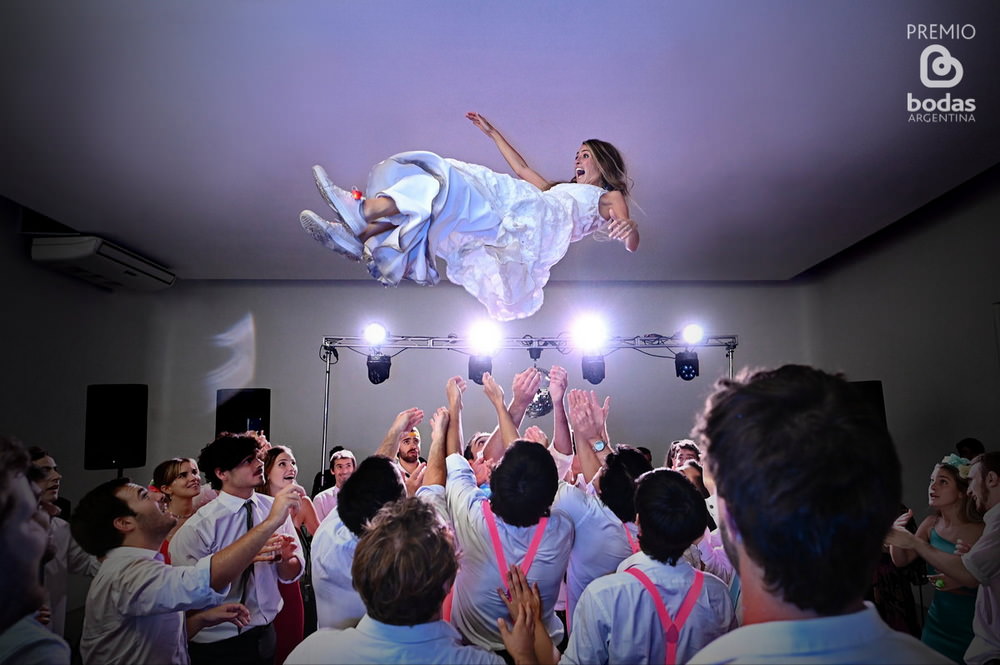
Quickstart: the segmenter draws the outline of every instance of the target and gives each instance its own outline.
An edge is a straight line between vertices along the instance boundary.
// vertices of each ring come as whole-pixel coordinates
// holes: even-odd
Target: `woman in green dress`
[[[983,522],[967,492],[970,461],[951,453],[935,466],[928,489],[929,506],[932,512],[918,527],[916,535],[926,540],[935,548],[953,554],[959,542],[970,548],[983,533]],[[972,623],[975,610],[976,589],[959,586],[952,580],[928,565],[928,578],[934,586],[933,597],[925,622],[921,638],[924,643],[960,664],[964,662],[964,654],[973,637]],[[890,547],[891,559],[896,566],[905,566],[918,557],[914,551]],[[897,519],[897,524],[904,523],[912,517],[912,511],[908,511]]]

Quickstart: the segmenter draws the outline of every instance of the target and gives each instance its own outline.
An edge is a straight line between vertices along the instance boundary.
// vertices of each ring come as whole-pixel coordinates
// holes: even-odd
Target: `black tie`
[[[243,572],[241,580],[242,589],[240,603],[245,605],[249,587],[253,571],[254,565],[252,562]],[[253,501],[247,500],[244,505],[246,512],[246,531],[249,532],[253,527]]]

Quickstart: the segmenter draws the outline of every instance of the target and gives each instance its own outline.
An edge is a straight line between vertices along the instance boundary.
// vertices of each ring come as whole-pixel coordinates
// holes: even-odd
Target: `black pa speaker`
[[[218,389],[217,394],[217,402],[215,432],[217,436],[220,432],[241,433],[247,431],[263,431],[265,435],[270,435],[270,389],[254,388],[252,389]]]
[[[148,384],[95,384],[87,386],[84,469],[89,470],[100,470],[144,467],[146,463],[148,398]]]

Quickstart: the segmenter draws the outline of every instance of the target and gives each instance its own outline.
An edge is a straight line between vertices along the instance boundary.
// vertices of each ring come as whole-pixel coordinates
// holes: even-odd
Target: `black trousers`
[[[237,636],[216,642],[206,643],[189,642],[188,646],[192,665],[273,665],[276,643],[276,636],[273,624],[247,629]]]

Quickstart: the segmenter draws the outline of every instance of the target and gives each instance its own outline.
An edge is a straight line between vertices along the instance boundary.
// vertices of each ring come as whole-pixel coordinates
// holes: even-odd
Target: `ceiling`
[[[324,210],[309,168],[319,162],[342,186],[362,186],[370,166],[397,151],[422,149],[507,171],[492,142],[465,120],[465,111],[478,110],[502,130],[535,169],[550,179],[568,179],[580,140],[595,137],[611,141],[624,152],[634,183],[632,215],[640,224],[643,246],[632,256],[613,243],[579,242],[553,272],[553,280],[781,280],[794,277],[1000,162],[999,3],[930,0],[670,2],[666,1],[516,0],[481,2],[432,0],[143,2],[104,0],[70,3],[6,0],[0,11],[0,195],[81,232],[99,234],[167,266],[181,279],[368,279],[366,270],[321,248],[298,227],[300,209]],[[974,122],[909,122],[907,94],[919,99],[975,99]],[[936,42],[962,63],[963,79],[953,88],[927,88],[920,81],[921,52]],[[960,36],[906,37],[909,25],[960,25]]]

